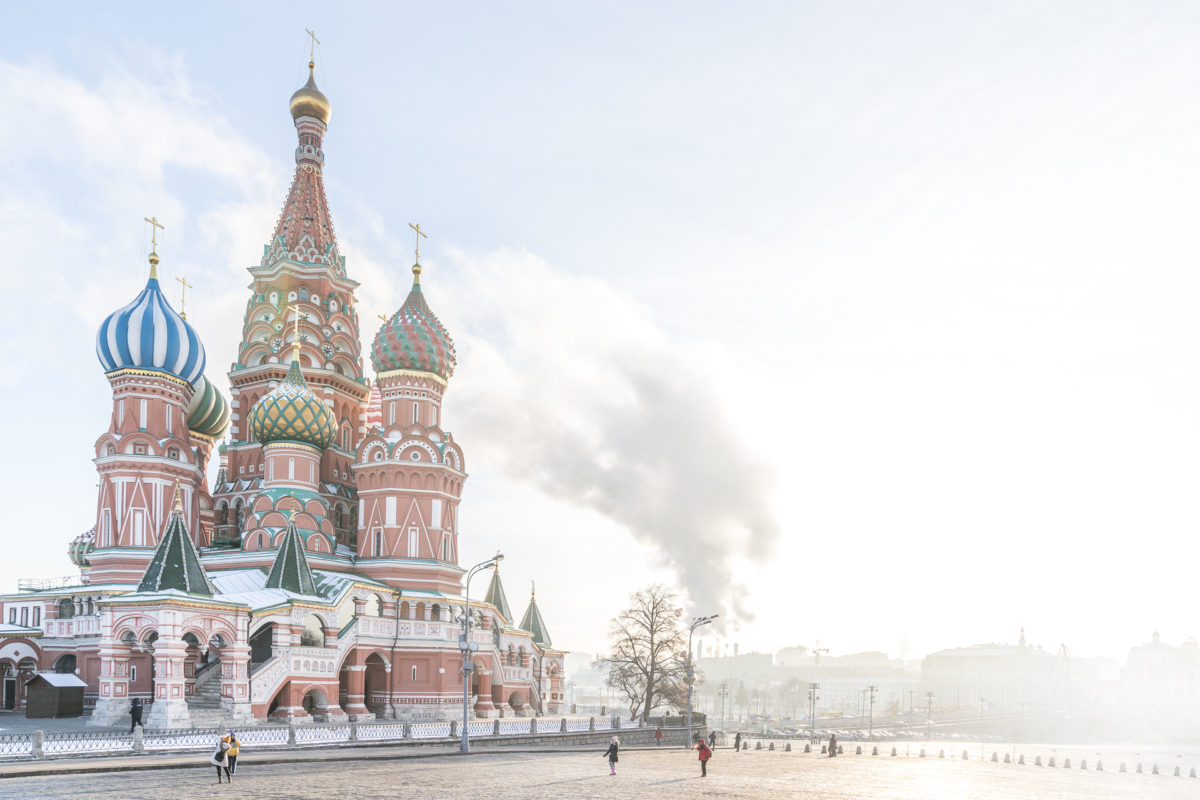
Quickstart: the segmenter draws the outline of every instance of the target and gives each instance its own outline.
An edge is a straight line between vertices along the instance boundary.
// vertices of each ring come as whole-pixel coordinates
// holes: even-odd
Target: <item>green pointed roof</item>
[[[483,601],[497,608],[507,623],[511,623],[514,618],[509,607],[498,573],[498,568],[494,566],[492,578]]]
[[[303,544],[292,516],[289,521],[280,547],[265,584],[267,588],[276,588],[304,595],[318,595],[314,580],[305,555]]]
[[[138,588],[138,592],[155,592],[173,589],[187,593],[213,596],[216,591],[200,563],[197,553],[184,524],[182,506],[177,483],[174,507],[170,521]]]
[[[520,624],[520,628],[533,634],[533,642],[542,647],[547,648],[552,646],[550,637],[543,619],[537,606],[534,592],[531,589],[531,597],[529,605]]]

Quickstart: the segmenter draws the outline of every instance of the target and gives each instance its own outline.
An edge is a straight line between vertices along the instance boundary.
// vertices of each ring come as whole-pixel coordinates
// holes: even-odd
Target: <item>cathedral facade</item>
[[[98,726],[122,722],[136,696],[149,703],[146,727],[165,728],[257,719],[449,719],[463,715],[464,674],[469,675],[468,708],[480,717],[563,712],[563,651],[554,650],[534,596],[519,623],[512,615],[495,565],[483,598],[466,603],[459,554],[458,507],[467,472],[462,448],[443,426],[443,401],[456,364],[453,341],[422,295],[419,256],[407,300],[378,330],[369,349],[375,382],[365,376],[354,282],[338,246],[323,184],[324,144],[331,104],[316,86],[311,61],[309,81],[291,97],[290,109],[298,136],[295,174],[277,224],[252,275],[237,358],[229,373],[229,402],[210,379],[203,344],[184,314],[175,311],[158,285],[158,253],[151,252],[148,281],[132,302],[105,318],[97,335],[96,352],[112,391],[111,422],[95,443],[99,479],[95,526],[69,544],[69,555],[82,572],[78,580],[23,581],[15,594],[0,596],[0,710],[21,710],[25,683],[41,670],[75,674],[86,683],[85,705]],[[216,482],[209,486],[208,464],[219,458]]]

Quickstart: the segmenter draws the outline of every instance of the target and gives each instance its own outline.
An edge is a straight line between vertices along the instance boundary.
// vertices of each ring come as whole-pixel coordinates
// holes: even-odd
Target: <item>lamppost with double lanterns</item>
[[[468,720],[469,700],[473,667],[473,655],[478,649],[478,644],[470,640],[471,625],[469,591],[471,578],[480,570],[497,564],[505,558],[500,552],[496,555],[474,566],[468,571],[464,584],[464,609],[462,617],[462,632],[459,642],[459,646],[463,659],[463,715],[460,751],[465,753],[469,752]]]
[[[819,684],[814,682],[809,684],[809,705],[810,727],[810,740],[816,741],[815,733],[816,703],[819,698],[818,692],[819,688]]]
[[[692,745],[692,734],[691,729],[693,682],[694,674],[692,662],[692,645],[694,632],[698,628],[710,623],[720,615],[712,615],[710,616],[693,618],[690,624],[686,668],[687,693],[686,724],[687,733],[685,737],[684,748],[690,750]]]

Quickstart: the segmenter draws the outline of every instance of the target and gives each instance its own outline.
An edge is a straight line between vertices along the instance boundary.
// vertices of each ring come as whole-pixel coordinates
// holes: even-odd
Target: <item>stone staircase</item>
[[[197,728],[216,727],[228,724],[230,720],[228,712],[220,706],[221,693],[220,666],[213,666],[197,678],[194,695],[188,699],[188,710],[193,726]]]

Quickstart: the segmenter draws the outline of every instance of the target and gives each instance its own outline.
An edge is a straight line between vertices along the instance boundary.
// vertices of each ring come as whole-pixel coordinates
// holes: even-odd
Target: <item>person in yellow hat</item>
[[[229,747],[226,753],[230,776],[236,773],[237,758],[240,750],[240,742],[232,729],[227,736],[222,737],[222,741],[228,743]]]

